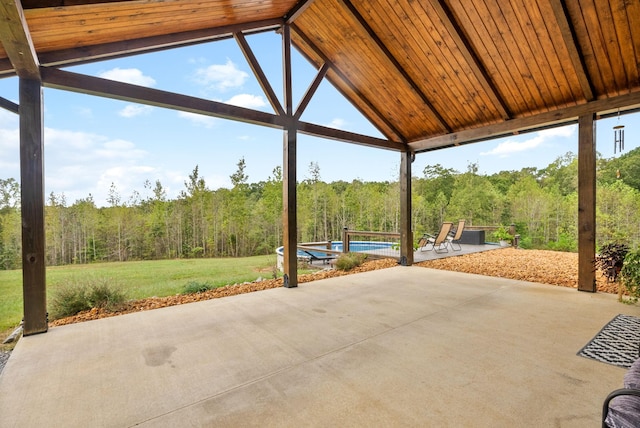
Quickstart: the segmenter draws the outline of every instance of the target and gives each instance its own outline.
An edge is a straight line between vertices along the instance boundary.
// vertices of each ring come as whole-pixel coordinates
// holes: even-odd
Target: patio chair
[[[453,223],[449,222],[443,222],[441,226],[440,230],[437,235],[425,234],[423,236],[420,240],[418,246],[419,244],[420,251],[433,250],[437,253],[444,252],[448,252],[447,247],[449,243],[447,239],[452,229]],[[432,248],[427,248],[430,244]]]
[[[460,242],[465,225],[465,220],[460,218],[457,228],[455,229],[455,233],[451,231],[447,239],[449,244],[453,251],[459,251],[462,249],[460,243]],[[454,245],[454,244],[458,246],[457,250]]]
[[[602,423],[602,428],[613,428],[636,427],[640,426],[640,359],[637,359],[625,373],[623,383],[623,388],[615,390],[608,395],[603,404]]]

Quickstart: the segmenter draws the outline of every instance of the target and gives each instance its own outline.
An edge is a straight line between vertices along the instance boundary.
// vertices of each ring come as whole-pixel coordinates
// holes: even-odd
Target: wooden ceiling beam
[[[281,115],[285,114],[283,107],[274,91],[265,74],[244,36],[242,32],[236,32],[233,36],[260,85],[276,114]]]
[[[405,151],[407,148],[405,144],[382,139],[323,126],[300,121],[298,124],[298,132],[313,136],[335,140],[350,143],[366,146],[397,151]]]
[[[294,117],[297,121],[299,119],[308,105],[319,86],[326,75],[329,69],[329,65],[325,62],[321,67],[316,76],[314,80],[310,85],[305,94],[301,100],[295,112]]]
[[[355,94],[377,117],[383,123],[399,138],[403,139],[403,134],[397,130],[395,126],[383,115],[380,112],[355,86],[346,75],[339,70],[331,60],[327,57],[323,53],[308,36],[301,31],[295,24],[291,24],[291,29],[295,31],[298,36],[303,39],[303,40],[325,64],[329,65],[332,71],[339,77],[341,81],[351,89]],[[333,86],[349,101],[349,97],[336,86]],[[351,102],[361,113],[364,117],[368,116],[352,102]],[[378,129],[383,135],[386,133],[378,128]],[[309,58],[307,58],[311,64],[314,62]],[[304,52],[301,48],[299,52]],[[391,140],[390,136],[386,136]]]
[[[578,48],[578,44],[576,36],[572,26],[569,21],[568,12],[563,0],[550,0],[550,4],[552,8],[567,50],[586,101],[593,101],[595,97],[592,83],[586,71],[586,67],[583,56]]]
[[[392,64],[395,69],[404,79],[423,102],[425,108],[436,120],[441,128],[446,132],[451,132],[451,128],[444,119],[440,113],[436,110],[431,102],[417,84],[382,41],[360,13],[351,2],[350,0],[340,0],[367,33],[378,48],[382,51],[384,55]]]
[[[205,115],[280,129],[284,129],[290,122],[290,118],[190,96],[125,83],[46,67],[40,67],[43,84],[47,87],[125,101]],[[344,131],[303,122],[298,122],[299,131],[310,135],[367,146],[395,150],[407,149],[404,144],[351,132]]]
[[[19,77],[24,78],[39,80],[39,66],[38,57],[32,41],[27,22],[25,18],[23,9],[19,0],[0,0],[0,39],[14,70]]]
[[[74,65],[141,54],[194,45],[232,37],[234,33],[240,32],[247,34],[276,30],[284,23],[283,19],[277,18],[214,28],[143,38],[83,47],[79,47],[52,52],[45,52],[40,54],[40,65],[47,66],[63,66]],[[13,69],[9,64],[0,60],[0,74],[13,74]]]
[[[522,132],[528,132],[539,129],[564,125],[576,122],[578,117],[591,114],[606,114],[619,109],[623,111],[637,109],[640,105],[640,91],[611,98],[592,101],[588,103],[526,117],[518,118],[503,122],[453,133],[408,143],[409,147],[416,152],[429,151],[502,137]]]
[[[53,68],[41,67],[40,71],[44,86],[125,101],[166,108],[260,125],[277,128],[282,128],[285,122],[284,118],[268,113],[204,99],[116,81],[64,71]]]
[[[504,120],[508,120],[512,116],[505,102],[499,94],[488,73],[477,56],[450,9],[442,0],[432,0],[431,3],[439,18],[443,23],[445,28],[452,38],[455,44],[471,69],[474,75],[479,82],[482,88],[491,100],[494,106],[498,111]]]
[[[0,98],[0,108],[2,108],[16,114],[19,114],[19,105],[5,98],[1,97]]]

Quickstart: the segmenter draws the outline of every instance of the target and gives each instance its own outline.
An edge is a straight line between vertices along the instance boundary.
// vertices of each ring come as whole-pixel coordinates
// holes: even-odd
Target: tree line
[[[113,183],[108,193],[107,206],[97,207],[91,195],[70,204],[63,194],[49,194],[45,206],[46,258],[48,265],[94,262],[206,257],[237,257],[272,253],[282,242],[282,170],[277,166],[266,181],[249,183],[244,159],[239,159],[236,171],[230,176],[232,188],[209,189],[196,165],[177,198],[169,199],[160,181],[143,183],[145,198],[137,190],[125,202]],[[428,165],[412,180],[413,228],[417,240],[424,232],[436,232],[442,222],[465,218],[468,225],[504,225],[515,223],[522,247],[577,251],[577,157],[569,152],[543,169],[525,168],[519,171],[504,171],[490,175],[478,174],[478,164],[469,164],[466,171],[461,172],[439,165]],[[400,194],[398,181],[366,182],[359,180],[326,182],[321,179],[320,166],[312,161],[304,179],[298,183],[298,243],[340,239],[342,228],[378,231],[398,231],[400,219]],[[640,241],[640,148],[614,159],[597,158],[597,243],[623,241],[635,249]],[[15,178],[0,179],[0,269],[15,269],[21,266],[20,188]]]

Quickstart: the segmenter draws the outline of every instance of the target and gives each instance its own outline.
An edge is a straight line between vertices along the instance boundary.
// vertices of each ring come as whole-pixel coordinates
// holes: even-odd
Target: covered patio
[[[621,0],[593,1],[538,0],[529,2],[508,2],[443,0],[417,1],[283,0],[267,2],[248,0],[173,0],[169,1],[55,0],[0,0],[0,77],[19,76],[19,103],[0,96],[0,107],[20,116],[20,146],[24,335],[47,332],[44,211],[44,129],[43,86],[275,128],[283,130],[283,231],[285,287],[297,287],[297,139],[298,133],[399,152],[399,204],[398,227],[402,265],[413,265],[414,232],[412,228],[411,163],[419,153],[578,122],[578,197],[579,291],[595,292],[596,166],[595,126],[599,118],[639,111],[640,105],[640,3]],[[129,84],[63,70],[67,66],[216,41],[233,37],[262,88],[273,112],[247,109],[202,98]],[[382,138],[335,129],[302,120],[304,112],[322,81],[329,81],[379,132]],[[253,33],[273,30],[282,36],[282,94],[277,94],[246,39]],[[291,54],[293,47],[317,69],[317,74],[300,100],[293,100]]]
[[[603,398],[621,384],[624,369],[575,355],[606,323],[619,313],[640,315],[638,307],[618,304],[615,295],[578,293],[568,288],[420,268],[400,267],[302,284],[294,290],[281,288],[54,328],[47,334],[21,338],[0,379],[0,411],[2,427],[54,426],[296,426],[542,426],[573,427],[598,426]]]

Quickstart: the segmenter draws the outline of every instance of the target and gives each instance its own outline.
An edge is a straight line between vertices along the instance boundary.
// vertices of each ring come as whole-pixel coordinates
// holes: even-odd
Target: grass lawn
[[[155,296],[160,297],[182,293],[185,285],[190,281],[207,282],[218,286],[253,281],[260,277],[267,279],[273,277],[273,268],[276,262],[274,254],[242,258],[208,259],[189,259],[111,263],[101,263],[82,265],[72,265],[47,268],[47,293],[49,302],[58,287],[70,281],[77,283],[94,278],[107,278],[116,286],[125,291],[127,299],[139,299]],[[19,325],[23,315],[22,284],[22,270],[12,271],[0,271],[0,333]]]

